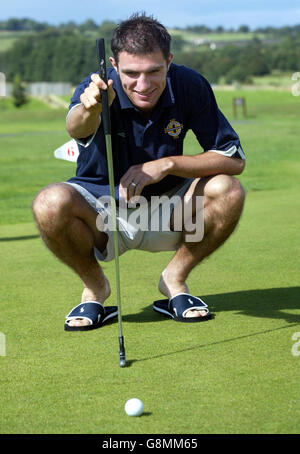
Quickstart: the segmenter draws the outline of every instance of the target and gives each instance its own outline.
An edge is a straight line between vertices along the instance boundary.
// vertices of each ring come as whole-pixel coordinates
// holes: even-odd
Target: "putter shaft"
[[[104,90],[101,96],[102,98],[102,117],[106,148],[110,194],[112,202],[113,239],[114,248],[115,266],[117,296],[118,316],[119,338],[119,346],[120,366],[124,367],[126,363],[125,356],[124,340],[122,332],[122,321],[121,306],[120,285],[119,258],[118,236],[117,225],[117,220],[114,179],[111,134],[110,112],[108,98],[108,90]],[[105,47],[104,38],[96,40],[100,75],[103,81],[107,84],[107,78],[105,56]]]
[[[112,155],[111,134],[105,134],[106,147],[107,153],[109,179],[110,193],[112,201],[112,213],[113,235],[114,250],[115,262],[116,286],[117,292],[117,298],[119,329],[119,337],[122,337],[121,308],[120,282],[119,257],[118,239],[117,224],[116,217],[117,219],[115,198],[114,189],[114,185],[113,162]]]

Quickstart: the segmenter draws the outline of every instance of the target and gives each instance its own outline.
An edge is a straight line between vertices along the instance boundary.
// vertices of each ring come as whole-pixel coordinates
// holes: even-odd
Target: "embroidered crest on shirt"
[[[183,128],[183,124],[174,119],[171,119],[168,124],[164,131],[166,133],[173,137],[175,139],[177,139],[179,136]]]

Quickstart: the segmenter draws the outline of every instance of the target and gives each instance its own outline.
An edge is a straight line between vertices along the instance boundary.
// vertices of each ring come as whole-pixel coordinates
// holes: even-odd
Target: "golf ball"
[[[128,416],[141,416],[144,410],[144,405],[142,401],[140,399],[136,398],[132,398],[128,400],[125,405],[125,411]]]

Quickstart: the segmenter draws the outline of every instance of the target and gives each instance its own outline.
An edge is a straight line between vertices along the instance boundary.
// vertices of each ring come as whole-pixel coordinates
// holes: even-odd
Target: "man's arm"
[[[218,174],[238,175],[241,174],[245,166],[245,160],[239,158],[235,158],[224,156],[213,151],[207,151],[207,152],[191,156],[175,156],[167,158],[170,161],[168,174],[189,178],[195,178]]]
[[[77,139],[83,139],[90,136],[95,133],[99,125],[100,121],[100,117],[102,109],[100,103],[93,108],[86,109],[84,105],[81,103],[72,108],[67,117],[66,122],[66,127],[67,131],[72,138]]]
[[[168,175],[174,175],[187,178],[196,178],[219,174],[237,175],[242,173],[246,162],[242,159],[229,157],[221,155],[212,151],[207,152],[191,156],[175,156],[167,157],[137,165],[132,166],[125,174],[120,181],[120,196],[128,200],[134,195],[139,196],[145,186],[159,182]],[[135,186],[131,185],[133,181]]]
[[[98,128],[100,121],[100,116],[102,111],[101,96],[101,90],[106,90],[107,86],[98,74],[92,74],[90,83],[81,95],[80,100],[81,104],[76,105],[69,113],[66,120],[66,129],[70,136],[76,139],[80,139],[88,137],[95,133]],[[109,97],[109,104],[111,105],[115,97],[115,93],[112,87],[113,81],[109,79],[108,83]]]

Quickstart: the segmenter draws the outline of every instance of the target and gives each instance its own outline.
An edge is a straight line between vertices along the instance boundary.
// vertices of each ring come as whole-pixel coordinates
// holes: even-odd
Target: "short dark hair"
[[[111,49],[116,63],[118,63],[118,57],[119,53],[124,51],[134,55],[143,55],[151,53],[160,49],[167,62],[171,51],[170,50],[171,37],[170,35],[164,26],[151,16],[148,16],[144,13],[135,13],[128,19],[120,23],[113,32],[111,43]]]

